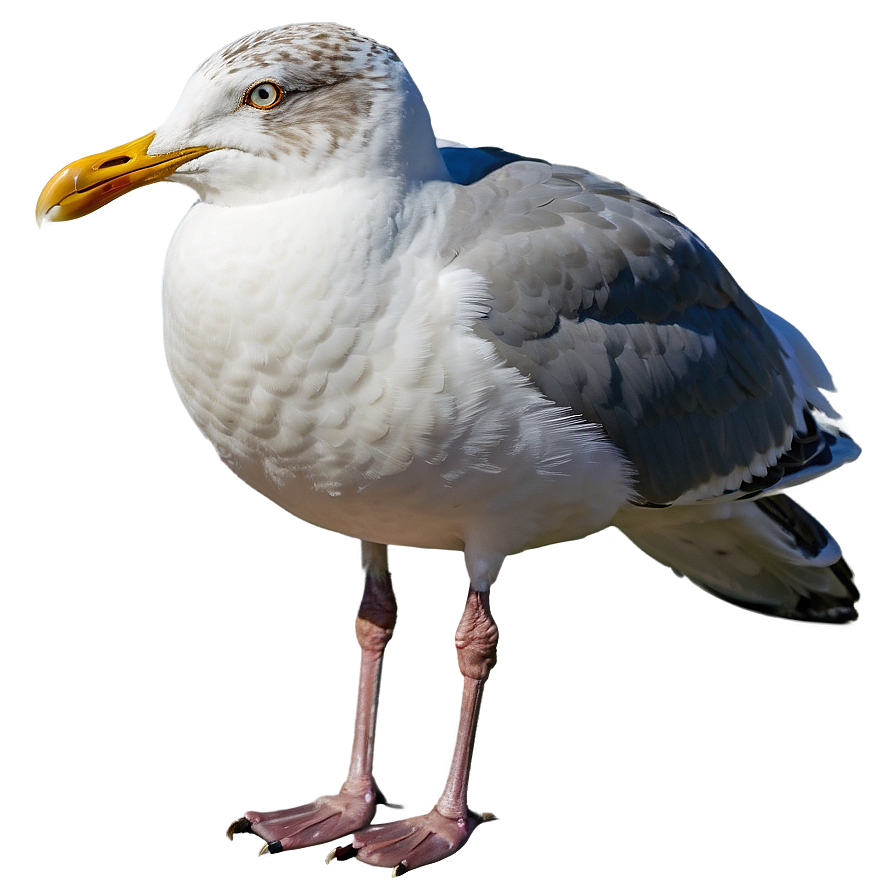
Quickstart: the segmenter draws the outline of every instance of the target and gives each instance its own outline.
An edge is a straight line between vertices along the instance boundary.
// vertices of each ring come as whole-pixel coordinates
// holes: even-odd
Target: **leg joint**
[[[381,652],[391,638],[397,618],[397,607],[391,583],[391,578],[388,572],[376,573],[369,572],[366,579],[364,592],[356,621],[356,633],[359,644],[362,648]]]
[[[471,589],[455,638],[460,670],[466,678],[484,681],[488,678],[491,669],[496,665],[497,655],[498,629],[490,610],[488,591],[476,591]]]

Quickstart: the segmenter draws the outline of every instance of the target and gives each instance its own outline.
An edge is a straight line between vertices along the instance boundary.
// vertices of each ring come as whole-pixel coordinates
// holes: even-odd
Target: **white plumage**
[[[394,52],[341,26],[305,25],[252,34],[212,56],[194,75],[170,119],[148,138],[70,166],[46,186],[38,215],[60,220],[88,213],[127,189],[162,177],[191,186],[201,197],[177,230],[167,257],[163,287],[166,353],[178,392],[195,422],[238,476],[297,517],[365,541],[365,566],[380,609],[391,601],[385,544],[463,550],[470,575],[471,635],[457,639],[467,689],[453,775],[435,811],[467,828],[442,851],[418,842],[397,852],[357,835],[354,850],[363,860],[412,868],[458,849],[481,818],[466,809],[466,776],[479,697],[497,642],[486,597],[507,555],[553,542],[581,538],[615,523],[643,550],[727,600],[770,614],[822,621],[852,620],[857,593],[835,540],[798,505],[774,492],[855,459],[859,449],[835,424],[836,414],[821,391],[834,387],[824,364],[797,329],[751,301],[706,246],[670,214],[619,184],[589,173],[491,149],[474,150],[435,141],[421,95]],[[301,806],[286,813],[250,814],[243,825],[282,849],[302,845],[299,827],[316,843],[365,826],[373,814],[323,838],[319,815]],[[378,651],[371,696],[359,718],[349,791],[365,782],[366,804],[378,793],[370,773],[377,673],[392,624],[373,613],[385,639],[376,650],[359,634],[365,654]],[[433,828],[428,820],[404,830],[400,841]]]
[[[413,191],[411,209],[395,222],[398,237],[375,223],[388,217],[380,182],[366,179],[275,204],[235,209],[198,204],[177,231],[167,260],[164,292],[166,347],[175,382],[192,416],[231,467],[258,490],[310,522],[370,541],[467,550],[472,566],[491,556],[483,588],[495,577],[500,557],[544,540],[555,529],[560,537],[579,537],[606,525],[630,492],[624,462],[613,447],[554,406],[512,370],[499,364],[490,345],[471,332],[487,290],[485,282],[460,266],[447,268],[434,250],[440,234],[427,209],[436,208],[452,186],[440,181]],[[602,482],[582,501],[581,482]],[[570,530],[566,522],[571,512],[582,519]],[[246,263],[246,257],[260,259],[261,269]]]

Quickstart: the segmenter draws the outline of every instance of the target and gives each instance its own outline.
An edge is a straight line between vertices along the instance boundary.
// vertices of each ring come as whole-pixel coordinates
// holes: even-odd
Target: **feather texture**
[[[810,416],[818,409],[830,418],[834,412],[819,390],[832,387],[829,376],[806,340],[780,319],[755,305],[704,243],[666,211],[619,184],[580,170],[531,161],[514,161],[456,192],[449,243],[456,254],[453,264],[467,266],[484,277],[490,287],[490,307],[475,331],[491,341],[502,360],[522,373],[552,401],[601,426],[634,465],[641,504],[663,505],[759,491],[778,482],[781,459],[792,473],[796,447],[809,439],[820,452],[825,444]],[[835,427],[824,430],[834,439],[842,437]]]

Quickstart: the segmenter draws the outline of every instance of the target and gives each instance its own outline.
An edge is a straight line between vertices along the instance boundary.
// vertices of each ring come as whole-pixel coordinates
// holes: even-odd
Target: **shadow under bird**
[[[485,682],[496,662],[498,634],[489,594],[507,555],[617,527],[646,553],[725,601],[773,616],[835,624],[855,619],[858,593],[836,540],[781,490],[837,468],[860,454],[825,395],[834,385],[821,359],[797,329],[747,296],[705,244],[668,212],[622,185],[588,172],[490,148],[473,149],[437,141],[419,91],[393,50],[338,24],[303,24],[252,33],[214,54],[193,74],[171,116],[155,133],[67,166],[47,184],[37,204],[38,219],[62,221],[86,215],[135,187],[165,179],[192,187],[199,196],[170,243],[163,279],[164,337],[170,371],[185,407],[227,465],[252,487],[303,520],[360,540],[366,579],[355,629],[361,648],[360,687],[348,778],[338,793],[282,812],[247,812],[227,833],[257,833],[271,854],[354,835],[329,855],[407,871],[453,854],[488,816],[468,809],[467,790],[475,730]],[[370,826],[382,796],[371,771],[381,665],[397,616],[386,556],[388,544],[463,551],[471,581],[455,642],[463,683],[459,729],[446,787],[428,815]]]

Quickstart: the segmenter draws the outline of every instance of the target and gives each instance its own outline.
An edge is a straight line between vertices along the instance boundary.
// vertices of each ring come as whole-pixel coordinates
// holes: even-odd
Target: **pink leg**
[[[291,809],[263,813],[249,812],[231,825],[227,833],[231,840],[234,833],[255,833],[267,842],[261,851],[274,853],[326,842],[364,828],[372,820],[377,804],[386,803],[374,780],[372,770],[377,707],[384,650],[392,635],[397,613],[396,604],[387,565],[386,546],[364,543],[363,553],[366,569],[365,589],[356,621],[356,633],[362,652],[355,730],[348,777],[339,794],[321,797],[310,803]]]
[[[372,827],[357,832],[351,845],[337,848],[327,857],[341,860],[356,857],[367,864],[392,867],[395,877],[420,866],[441,860],[460,849],[477,825],[494,817],[487,813],[480,815],[469,810],[467,803],[467,792],[475,733],[484,684],[497,659],[498,630],[489,608],[489,593],[470,589],[456,637],[458,659],[464,682],[460,719],[454,755],[444,792],[432,810],[426,815]]]

